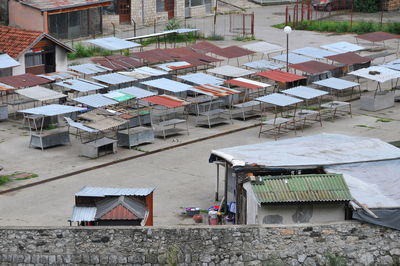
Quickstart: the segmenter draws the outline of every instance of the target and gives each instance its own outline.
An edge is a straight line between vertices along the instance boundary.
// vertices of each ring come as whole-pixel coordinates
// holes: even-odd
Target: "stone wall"
[[[386,0],[385,3],[385,5],[384,9],[388,11],[399,10],[400,8],[400,0]]]
[[[123,228],[105,227],[22,228],[0,228],[0,265],[29,264],[101,264],[106,265],[125,264],[148,265],[152,264],[211,265],[219,264],[236,265],[341,265],[345,263],[349,265],[398,265],[400,254],[400,231],[369,225],[365,225],[352,222],[336,224],[290,227],[268,226],[219,226],[209,227],[201,226],[160,228],[156,227],[147,228],[139,227]]]

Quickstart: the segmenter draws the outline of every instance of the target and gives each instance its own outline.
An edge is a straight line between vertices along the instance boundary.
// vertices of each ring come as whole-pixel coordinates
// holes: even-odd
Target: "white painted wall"
[[[23,55],[18,59],[16,59],[20,64],[21,65],[14,68],[13,69],[13,76],[16,75],[25,74],[25,56]]]
[[[67,69],[67,64],[68,66],[67,59],[67,54],[66,50],[60,47],[61,46],[56,46],[56,55],[55,53],[56,61],[56,71],[66,71]]]

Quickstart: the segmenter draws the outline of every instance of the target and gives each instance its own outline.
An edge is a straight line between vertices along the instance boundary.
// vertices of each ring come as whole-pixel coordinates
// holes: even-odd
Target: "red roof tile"
[[[16,28],[5,26],[0,26],[0,51],[6,53],[14,58],[18,58],[25,50],[29,49],[32,44],[39,38],[41,37],[43,33],[39,31],[35,31]]]
[[[272,80],[279,82],[288,83],[286,82],[291,82],[303,79],[305,79],[305,77],[304,76],[296,75],[291,73],[285,72],[278,70],[272,70],[270,71],[260,72],[256,74],[259,76],[265,77]]]
[[[99,218],[102,220],[135,220],[139,219],[138,217],[122,205],[118,205],[110,211],[101,217]]]

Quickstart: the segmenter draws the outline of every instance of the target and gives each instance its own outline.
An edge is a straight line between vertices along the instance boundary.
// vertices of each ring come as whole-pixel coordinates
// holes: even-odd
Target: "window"
[[[103,8],[103,14],[108,15],[113,15],[118,14],[118,4],[119,0],[114,0],[110,3],[112,4]]]
[[[164,12],[165,10],[165,0],[156,0],[156,12]]]
[[[25,67],[31,67],[41,65],[45,64],[44,63],[43,57],[42,53],[36,53],[38,54],[32,53],[30,54],[26,54],[25,57]]]
[[[11,76],[12,76],[12,68],[7,68],[3,69],[0,69],[0,77]]]
[[[202,5],[204,5],[204,0],[185,0],[185,7],[192,7]]]

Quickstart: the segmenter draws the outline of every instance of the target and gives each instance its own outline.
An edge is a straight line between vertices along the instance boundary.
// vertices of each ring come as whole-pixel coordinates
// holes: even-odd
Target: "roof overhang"
[[[37,7],[31,4],[21,1],[19,2],[22,4],[41,11],[44,12],[55,13],[57,13],[57,11],[65,12],[74,11],[74,9],[82,7],[86,7],[90,8],[103,6],[107,6],[111,4],[112,0],[99,0],[95,2],[91,2],[79,3],[63,6],[55,7],[43,8]]]

